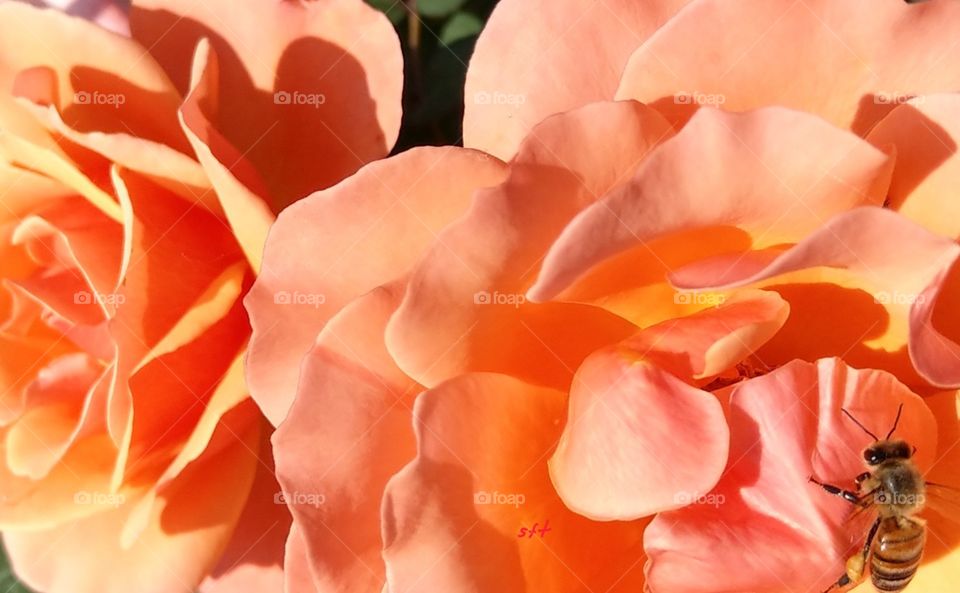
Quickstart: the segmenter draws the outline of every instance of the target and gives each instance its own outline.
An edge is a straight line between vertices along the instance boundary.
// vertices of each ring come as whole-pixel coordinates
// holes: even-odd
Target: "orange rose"
[[[287,208],[269,233],[262,272],[245,300],[254,329],[247,369],[252,394],[278,429],[273,436],[278,481],[296,501],[286,558],[288,591],[636,591],[821,590],[840,576],[847,549],[841,521],[849,508],[808,481],[812,474],[852,486],[868,436],[842,418],[846,406],[883,435],[903,403],[902,436],[917,445],[917,467],[948,479],[959,461],[956,388],[960,383],[960,318],[950,300],[960,289],[956,184],[960,72],[942,62],[960,32],[960,3],[934,2],[911,8],[898,0],[786,2],[676,2],[503,0],[477,43],[466,82],[465,148],[419,148],[367,166],[353,177]],[[918,579],[933,587],[957,576],[957,528],[940,519],[935,533],[947,544],[932,549]],[[277,306],[278,295],[296,295],[300,307]]]
[[[14,569],[31,588],[52,593],[108,593],[194,591],[207,576],[206,590],[265,590],[277,586],[289,516],[277,494],[269,450],[260,448],[270,432],[244,386],[243,359],[250,329],[240,301],[258,269],[263,241],[275,212],[309,192],[335,183],[368,161],[386,155],[399,130],[402,68],[399,44],[387,19],[358,0],[301,3],[258,0],[238,10],[231,2],[134,1],[129,39],[77,18],[16,3],[0,3],[0,383],[0,526]]]

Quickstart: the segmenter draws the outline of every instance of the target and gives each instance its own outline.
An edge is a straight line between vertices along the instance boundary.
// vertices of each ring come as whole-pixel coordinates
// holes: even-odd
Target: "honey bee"
[[[875,441],[862,452],[868,470],[855,477],[856,492],[820,482],[811,476],[811,481],[830,494],[841,497],[857,507],[855,513],[871,510],[877,512],[861,551],[847,560],[844,573],[824,593],[860,583],[869,562],[871,582],[879,592],[898,592],[906,588],[916,573],[923,554],[926,538],[926,522],[915,515],[924,508],[928,484],[912,459],[916,449],[901,439],[893,439],[903,408],[901,403],[893,426],[884,439],[880,439],[846,410],[841,411]]]

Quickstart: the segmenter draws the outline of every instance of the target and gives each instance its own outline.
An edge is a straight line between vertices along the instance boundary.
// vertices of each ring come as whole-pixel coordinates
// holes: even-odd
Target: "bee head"
[[[864,450],[863,455],[864,459],[869,466],[875,466],[889,459],[908,459],[912,456],[913,452],[912,448],[904,440],[885,440],[876,442]]]
[[[903,402],[898,407],[896,416],[892,427],[882,440],[859,421],[847,409],[840,409],[843,413],[868,435],[874,439],[874,443],[865,449],[863,453],[863,458],[869,466],[876,466],[890,459],[900,459],[905,460],[910,458],[916,449],[911,447],[902,439],[890,440],[896,430],[900,420],[903,409]]]

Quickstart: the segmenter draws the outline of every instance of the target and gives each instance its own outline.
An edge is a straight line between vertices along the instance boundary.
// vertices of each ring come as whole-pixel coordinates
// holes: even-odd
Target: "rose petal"
[[[245,300],[254,331],[248,361],[248,376],[251,392],[272,423],[277,424],[284,418],[295,394],[299,364],[325,322],[346,303],[380,285],[405,275],[443,228],[465,212],[474,189],[500,182],[506,169],[501,162],[475,151],[449,147],[445,148],[415,148],[388,159],[371,164],[341,184],[307,198],[285,210],[271,230],[264,255],[264,269]],[[309,267],[302,264],[308,253]]]
[[[76,304],[86,305],[85,309],[100,309],[106,312],[114,310],[113,304],[92,297],[112,294],[119,281],[123,243],[122,227],[82,200],[74,198],[63,200],[24,218],[11,237],[12,244],[23,244],[33,258],[44,268],[43,274],[52,274],[53,270],[62,269],[68,270],[81,281],[89,299],[79,299],[77,294],[56,295],[67,302],[60,306],[59,311]],[[50,291],[41,283],[31,283],[39,291]]]
[[[960,136],[960,94],[941,94],[918,97],[897,107],[871,130],[866,140],[881,148],[893,147],[896,151],[897,159],[889,193],[890,206],[905,216],[925,226],[935,233],[960,239],[960,208],[956,199],[952,199],[960,182],[960,157],[957,153]]]
[[[110,492],[110,480],[117,449],[108,436],[96,434],[75,441],[56,465],[40,481],[13,475],[3,463],[0,468],[0,528],[11,531],[28,530],[44,531],[111,509],[112,505],[105,503],[80,505],[76,503],[77,493]],[[0,452],[5,456],[5,438],[0,443]]]
[[[954,387],[960,385],[960,345],[955,340],[956,334],[949,336],[941,332],[934,324],[934,316],[938,308],[949,310],[956,301],[940,298],[945,290],[948,276],[960,257],[960,247],[944,257],[952,258],[924,290],[920,291],[909,313],[909,348],[910,356],[918,372],[933,385],[941,387]],[[953,318],[955,326],[957,315],[951,311],[946,314]]]
[[[572,216],[625,180],[655,146],[672,132],[661,117],[650,109],[633,102],[594,104],[547,119],[533,131],[511,163],[511,175],[503,184],[480,193],[467,215],[445,230],[417,268],[404,302],[388,328],[388,346],[402,369],[423,384],[429,386],[468,370],[502,371],[536,382],[560,387],[569,383],[572,370],[593,350],[632,334],[632,325],[595,307],[558,304],[532,308],[521,301],[543,254]]]
[[[545,463],[558,438],[566,404],[563,392],[530,385],[504,375],[482,373],[462,375],[420,396],[414,411],[419,456],[390,481],[383,505],[385,557],[390,591],[419,592],[516,591],[533,590],[562,593],[583,590],[621,592],[641,590],[643,581],[639,540],[645,522],[599,523],[569,512],[552,488]]]
[[[537,1],[523,0],[503,0],[497,4],[478,39],[468,68],[465,89],[464,146],[481,149],[504,160],[512,159],[532,127],[549,116],[613,97],[623,68],[632,52],[690,0],[656,0],[640,6],[629,0],[594,2],[590,0]]]
[[[559,494],[570,509],[595,520],[631,520],[683,506],[688,503],[682,493],[690,493],[694,498],[711,490],[718,480],[727,460],[728,431],[720,404],[713,395],[690,386],[661,368],[629,354],[615,351],[597,353],[586,360],[577,373],[571,390],[569,420],[549,466]]]
[[[263,249],[269,227],[275,221],[266,199],[267,193],[259,176],[239,151],[228,143],[211,125],[201,109],[201,104],[216,96],[219,74],[217,57],[205,38],[198,44],[194,59],[190,91],[180,110],[180,123],[213,187],[223,212],[254,271],[259,271]]]
[[[639,327],[646,327],[692,314],[715,305],[725,296],[721,294],[682,294],[669,284],[668,275],[672,270],[723,254],[743,252],[753,244],[749,233],[733,227],[697,228],[672,234],[639,244],[605,260],[591,268],[562,292],[562,301],[586,304],[601,308],[627,320]]]
[[[42,84],[56,93],[45,97],[32,97],[57,106],[67,125],[82,132],[125,133],[166,144],[184,152],[188,147],[177,129],[175,115],[181,97],[163,70],[135,41],[107,31],[86,20],[68,16],[57,10],[40,9],[18,2],[3,2],[0,9],[0,81],[7,90],[13,88],[13,77],[25,69],[43,67],[55,82]],[[40,87],[21,88],[20,96]]]
[[[306,545],[295,523],[291,526],[284,553],[284,584],[283,593],[317,593],[307,557]]]
[[[960,543],[960,524],[957,520],[957,496],[942,488],[928,490],[926,510],[928,536],[923,566],[910,585],[920,590],[937,591],[960,578],[960,568],[957,563],[960,558],[957,548]],[[948,390],[924,399],[937,419],[937,460],[926,476],[929,481],[957,491],[960,487],[960,482],[957,478],[960,474],[960,405],[960,392]]]
[[[237,354],[237,343],[233,344],[233,360],[225,370],[221,367],[223,352],[209,346],[209,342],[219,340],[230,343],[216,327],[194,343],[186,344],[181,355],[172,357],[155,351],[129,379],[132,411],[131,429],[121,442],[122,452],[114,477],[117,482],[126,475],[135,476],[134,482],[150,475],[159,489],[174,480],[194,461],[204,454],[210,455],[215,444],[211,440],[224,415],[248,398],[243,379],[243,353]],[[138,502],[121,534],[123,546],[132,543],[147,526],[158,492],[150,491]],[[209,367],[214,374],[213,381],[208,374],[194,370],[183,371],[183,361],[196,355],[198,350],[209,356],[208,350],[214,350],[214,358]],[[239,325],[234,308],[234,318],[228,320],[228,325]],[[180,381],[171,381],[172,374]]]
[[[718,398],[687,383],[725,371],[751,354],[781,327],[789,312],[786,303],[773,292],[739,293],[719,307],[650,327],[611,349],[600,351],[588,358],[578,370],[571,389],[569,417],[555,454],[550,461],[551,477],[566,505],[576,512],[598,520],[629,520],[684,506],[713,488],[727,462],[729,432]]]
[[[859,285],[887,309],[890,320],[885,336],[868,336],[882,342],[884,349],[895,350],[896,346],[909,342],[910,356],[918,372],[930,383],[943,386],[960,384],[960,346],[943,336],[933,325],[931,320],[944,280],[953,264],[960,258],[960,247],[954,241],[935,235],[899,215],[884,209],[864,207],[837,216],[819,230],[760,269],[752,264],[735,264],[726,268],[722,281],[723,288],[747,285],[790,272],[819,267],[835,268],[846,271],[857,280]],[[678,270],[670,278],[680,288],[721,288],[717,267],[703,267],[696,270]]]
[[[287,538],[291,528],[291,517],[285,506],[277,501],[278,485],[273,472],[273,465],[264,461],[257,465],[257,472],[248,498],[230,542],[220,559],[217,567],[213,569],[200,588],[201,593],[257,593],[282,591],[284,580],[284,553]],[[260,448],[261,456],[269,459],[270,447],[268,440],[264,438]]]
[[[636,99],[658,107],[672,123],[680,124],[688,119],[699,103],[720,104],[729,111],[745,111],[767,105],[778,105],[817,114],[834,124],[863,135],[905,96],[955,90],[960,86],[960,70],[946,66],[960,32],[960,7],[954,2],[930,2],[918,7],[897,1],[854,0],[840,3],[830,0],[775,0],[745,6],[723,0],[697,0],[664,26],[631,56],[616,95],[617,99]],[[709,59],[705,59],[705,48],[709,48]]]
[[[721,297],[717,305],[688,316],[682,317],[652,326],[623,342],[621,346],[641,354],[685,380],[699,380],[717,375],[729,369],[749,356],[774,336],[787,320],[790,310],[788,303],[776,292],[745,290]]]
[[[278,427],[273,439],[279,479],[299,531],[318,591],[351,593],[378,591],[385,580],[381,557],[380,498],[388,479],[415,455],[410,412],[418,387],[400,372],[387,354],[382,333],[400,298],[399,287],[378,289],[352,302],[331,320],[304,361],[297,397],[286,420]]]
[[[186,202],[138,173],[124,169],[117,174],[132,202],[130,217],[125,223],[130,236],[131,254],[122,286],[116,297],[123,302],[113,323],[114,336],[121,345],[120,350],[130,354],[133,365],[140,361],[138,353],[145,353],[170,331],[215,281],[224,279],[225,271],[242,260],[243,256],[226,224],[209,212]]]
[[[0,394],[0,426],[5,426],[16,419],[23,413],[26,403],[26,388],[35,377],[22,371],[25,369],[32,368],[42,369],[58,357],[72,351],[67,344],[58,343],[53,335],[45,336],[40,332],[28,337],[0,332],[0,383],[5,387]],[[39,312],[40,306],[23,296],[19,296],[18,300],[28,302]]]
[[[0,137],[0,157],[18,167],[32,170],[44,176],[82,196],[99,209],[110,218],[118,222],[123,222],[123,209],[114,197],[102,188],[99,183],[109,183],[106,179],[102,180],[94,179],[86,172],[80,171],[70,157],[56,146],[47,146],[34,144],[15,134],[5,134]],[[23,114],[20,119],[27,119],[29,114]]]
[[[6,465],[12,473],[36,480],[46,476],[78,436],[89,411],[89,405],[105,374],[94,360],[83,354],[75,354],[58,359],[41,370],[26,391],[26,401],[28,409],[6,432]]]
[[[164,593],[175,590],[193,591],[212,567],[229,539],[246,499],[236,495],[249,489],[255,473],[257,460],[254,454],[260,437],[260,426],[255,421],[257,411],[251,402],[235,411],[218,432],[217,441],[225,440],[229,445],[213,448],[217,453],[200,459],[173,484],[162,492],[163,503],[155,507],[148,527],[129,548],[121,548],[118,535],[128,514],[127,500],[121,497],[115,498],[117,508],[99,513],[81,521],[61,524],[47,531],[7,531],[4,535],[12,566],[19,578],[31,588],[52,593],[124,593],[133,590],[149,593]],[[82,492],[90,497],[110,498],[109,491]]]
[[[210,449],[213,436],[224,415],[248,398],[243,377],[243,355],[236,356],[216,386],[203,407],[202,414],[193,427],[188,438],[178,450],[175,458],[166,468],[163,475],[156,483],[161,486],[174,479],[194,461]],[[258,471],[265,469],[261,466]]]
[[[777,593],[787,590],[823,590],[840,576],[847,554],[853,551],[863,533],[841,533],[844,519],[851,509],[849,503],[828,494],[807,480],[811,477],[852,488],[853,477],[864,470],[860,449],[874,440],[839,412],[845,407],[866,426],[885,436],[902,402],[905,408],[895,435],[917,445],[920,468],[928,468],[935,456],[936,422],[922,400],[888,374],[879,371],[850,369],[837,359],[824,359],[815,364],[797,361],[735,387],[730,400],[731,449],[728,466],[716,489],[689,507],[658,515],[645,532],[645,547],[649,555],[648,584],[652,592],[690,593],[738,590]],[[701,578],[706,572],[715,578]]]
[[[131,372],[126,382],[131,396],[131,421],[123,443],[127,457],[118,462],[118,478],[121,473],[129,479],[134,480],[149,476],[159,479],[170,463],[184,461],[177,458],[183,446],[192,445],[191,440],[201,421],[212,422],[213,418],[205,417],[208,405],[215,404],[211,412],[223,410],[224,403],[212,398],[240,401],[246,396],[246,389],[237,380],[241,369],[238,358],[242,353],[248,331],[243,322],[245,315],[240,301],[235,299],[231,308],[192,341],[169,353],[152,353]],[[200,356],[204,359],[204,365],[195,364]],[[218,392],[222,385],[225,392]]]
[[[104,161],[97,166],[105,167],[111,163],[140,172],[159,184],[184,198],[194,200],[203,207],[219,212],[215,196],[201,166],[192,158],[166,145],[125,133],[106,133],[99,131],[82,132],[68,125],[54,105],[44,105],[23,99],[19,103],[53,134],[61,135],[79,147],[85,148],[102,157]],[[74,160],[79,168],[83,164]]]
[[[130,377],[154,357],[166,354],[203,336],[207,329],[219,323],[223,343],[218,345],[214,359],[224,365],[218,370],[214,364],[205,369],[193,365],[191,372],[222,375],[244,339],[246,330],[242,325],[231,327],[221,321],[235,302],[228,299],[231,289],[239,289],[240,279],[235,267],[243,256],[225,223],[209,212],[179,198],[133,171],[126,170],[119,173],[131,201],[127,232],[131,254],[123,284],[114,297],[120,305],[108,328],[120,357],[108,408],[108,428],[119,449],[114,486],[118,486],[127,467],[133,435],[135,395],[131,390]],[[167,385],[176,385],[181,392],[185,386],[166,372]],[[231,312],[235,319],[243,313],[238,302]],[[185,318],[190,321],[186,327],[178,324]],[[193,403],[198,398],[188,395]]]
[[[744,114],[732,114],[713,109],[702,109],[681,132],[654,152],[626,184],[576,216],[549,250],[536,283],[527,293],[534,302],[551,299],[594,265],[626,249],[669,234],[703,227],[734,226],[751,234],[755,249],[798,240],[821,225],[831,215],[862,203],[882,203],[892,164],[890,158],[850,133],[841,131],[810,115],[777,108],[768,108]]]
[[[240,11],[229,0],[214,0],[200,4],[187,0],[136,0],[130,16],[132,34],[170,74],[182,92],[188,88],[192,52],[202,38],[207,38],[220,58],[221,92],[211,103],[215,112],[214,127],[265,176],[275,212],[305,195],[338,182],[369,161],[385,156],[396,139],[401,118],[402,58],[398,39],[386,17],[360,0],[325,0],[310,2],[282,2],[259,0]],[[304,103],[295,97],[315,97],[314,103]],[[286,103],[274,93],[288,93]]]
[[[4,198],[0,208],[0,223],[17,220],[28,214],[42,209],[48,203],[63,199],[73,194],[68,188],[47,177],[26,169],[19,168],[0,160],[0,187],[5,188]],[[8,237],[4,233],[4,246],[9,245]]]

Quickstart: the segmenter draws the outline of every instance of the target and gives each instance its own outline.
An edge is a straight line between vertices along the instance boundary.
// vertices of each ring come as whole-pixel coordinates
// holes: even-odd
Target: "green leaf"
[[[451,45],[461,40],[478,35],[483,27],[483,21],[477,16],[469,12],[460,11],[447,20],[440,32],[440,40],[445,45]]]
[[[425,17],[434,18],[442,18],[452,14],[462,7],[466,0],[417,0],[417,12]]]
[[[7,558],[2,546],[0,546],[0,592],[5,593],[32,593],[25,586],[19,583],[9,566]]]
[[[402,1],[398,0],[365,0],[369,5],[385,14],[392,24],[396,25],[402,22],[407,15],[407,11]]]

